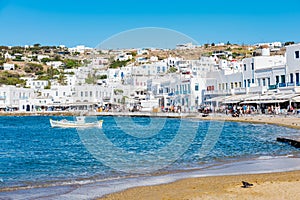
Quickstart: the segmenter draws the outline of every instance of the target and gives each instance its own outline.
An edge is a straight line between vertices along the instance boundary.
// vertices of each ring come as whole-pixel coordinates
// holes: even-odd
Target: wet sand
[[[142,187],[133,188],[117,193],[108,195],[102,198],[108,200],[124,199],[138,200],[136,199],[155,200],[183,200],[218,199],[267,199],[276,199],[280,200],[285,199],[300,199],[300,171],[292,171],[294,172],[273,173],[265,174],[245,175],[223,176],[184,179],[173,183],[161,185]],[[242,188],[242,181],[246,181],[253,184],[253,186],[248,188]]]

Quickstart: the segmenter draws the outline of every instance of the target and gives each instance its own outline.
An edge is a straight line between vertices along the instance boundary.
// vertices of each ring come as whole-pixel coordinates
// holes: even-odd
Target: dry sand
[[[121,199],[139,200],[143,199],[150,200],[189,200],[212,199],[268,199],[272,200],[295,199],[300,199],[300,171],[292,171],[294,172],[274,173],[267,174],[247,175],[226,176],[184,179],[173,183],[161,185],[134,188],[106,196],[102,199],[112,200]],[[253,184],[253,186],[249,188],[241,188],[242,184],[241,181],[246,181]]]
[[[292,116],[286,115],[280,115],[282,116],[276,115],[251,115],[238,117],[224,116],[211,115],[207,117],[197,117],[198,119],[207,120],[219,120],[234,121],[239,122],[256,123],[271,124],[283,126],[298,129],[300,129],[300,116],[290,115]]]
[[[300,171],[294,171],[290,172],[248,175],[222,176],[184,179],[173,183],[160,185],[132,188],[121,192],[108,195],[100,199],[115,200],[129,200],[140,199],[151,200],[185,200],[220,199],[237,199],[241,200],[246,199],[262,199],[267,200],[300,199]],[[222,120],[243,122],[258,123],[275,124],[292,128],[300,129],[300,118],[293,116],[247,116],[236,118],[228,116],[211,116],[203,118],[196,117],[207,120]],[[253,184],[253,186],[249,188],[242,188],[242,181],[246,181]]]

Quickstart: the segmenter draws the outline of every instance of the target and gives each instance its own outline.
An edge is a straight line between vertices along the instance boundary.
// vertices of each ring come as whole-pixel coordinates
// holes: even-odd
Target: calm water
[[[221,123],[217,122],[184,120],[176,119],[159,119],[162,124],[154,124],[158,129],[151,127],[152,132],[145,131],[142,127],[151,126],[151,118],[130,118],[131,123],[127,122],[129,118],[102,117],[98,119],[104,119],[103,132],[116,148],[129,152],[130,157],[124,157],[107,149],[108,145],[100,143],[93,139],[94,144],[100,154],[95,155],[84,141],[82,134],[89,138],[93,131],[70,129],[50,128],[49,117],[35,116],[37,117],[0,117],[0,188],[19,186],[30,186],[48,184],[60,185],[69,182],[83,180],[99,180],[133,175],[127,170],[118,170],[124,167],[127,159],[129,163],[127,167],[135,164],[132,158],[137,154],[140,158],[150,152],[155,152],[169,144],[180,132],[184,132],[184,137],[179,138],[172,150],[168,149],[167,156],[171,157],[171,165],[164,166],[165,156],[158,153],[154,155],[156,161],[151,161],[152,157],[145,157],[147,161],[140,160],[145,163],[145,173],[152,173],[157,172],[155,167],[149,171],[154,163],[159,163],[163,168],[158,168],[159,172],[200,168],[222,162],[249,159],[265,156],[278,156],[296,154],[298,150],[286,144],[276,142],[276,136],[295,135],[300,131],[282,127],[259,124],[250,124],[229,122]],[[207,137],[209,126],[215,132],[210,126],[214,123],[220,123],[216,126],[223,126],[222,131],[218,136]],[[174,152],[186,144],[187,149],[180,149],[181,153],[174,163],[172,159],[177,158]],[[143,168],[139,168],[139,173],[143,173]],[[51,117],[55,119],[63,119],[60,117]],[[63,117],[72,120],[74,117]],[[194,137],[188,137],[194,133]],[[141,164],[136,161],[136,165]],[[120,163],[118,167],[115,163]],[[129,132],[133,134],[125,134]]]

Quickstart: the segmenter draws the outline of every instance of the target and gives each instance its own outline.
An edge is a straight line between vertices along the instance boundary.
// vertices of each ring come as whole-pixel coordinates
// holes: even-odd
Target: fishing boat
[[[85,122],[85,118],[83,117],[76,117],[76,121],[70,121],[65,119],[61,120],[56,120],[50,119],[50,123],[51,127],[56,128],[54,127],[67,128],[89,128],[93,127],[102,128],[103,120],[100,120],[96,122],[88,123]]]

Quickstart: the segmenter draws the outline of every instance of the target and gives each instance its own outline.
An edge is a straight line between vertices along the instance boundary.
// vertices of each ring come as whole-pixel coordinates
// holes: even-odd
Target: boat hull
[[[79,123],[75,121],[60,120],[62,121],[54,120],[50,119],[50,123],[51,127],[56,128],[90,128],[94,127],[98,128],[102,128],[103,119],[95,123]]]

